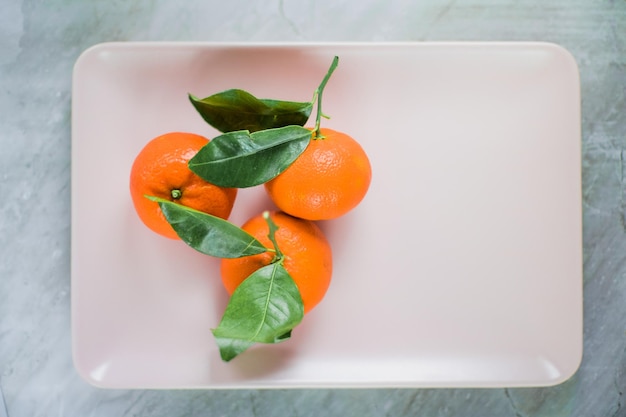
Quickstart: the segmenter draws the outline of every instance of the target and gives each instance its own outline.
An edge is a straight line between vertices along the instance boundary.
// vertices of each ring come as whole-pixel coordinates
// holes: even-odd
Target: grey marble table
[[[373,0],[345,1],[285,0],[245,1],[189,0],[182,2],[159,0],[114,1],[40,0],[1,0],[0,21],[0,382],[9,416],[298,416],[626,416],[626,197],[625,192],[626,104],[626,0],[459,0],[445,1]],[[71,360],[70,297],[70,115],[72,66],[81,52],[97,42],[131,40],[216,41],[386,41],[461,40],[539,40],[559,43],[572,53],[579,64],[582,86],[584,253],[584,358],[578,373],[561,385],[544,388],[489,389],[359,389],[192,391],[104,390],[87,385],[76,373]]]

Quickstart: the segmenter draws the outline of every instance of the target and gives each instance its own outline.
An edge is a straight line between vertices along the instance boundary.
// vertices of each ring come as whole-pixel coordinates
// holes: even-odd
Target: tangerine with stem
[[[178,236],[163,214],[157,202],[149,200],[144,196],[151,196],[166,199],[203,212],[227,219],[231,213],[237,194],[237,189],[219,187],[204,180],[188,169],[188,161],[210,140],[200,135],[184,132],[171,132],[159,136],[148,142],[135,158],[130,172],[130,191],[134,207],[141,221],[149,228],[160,235],[177,240]]]
[[[221,264],[221,275],[224,286],[230,295],[248,277],[257,270],[272,263],[277,261],[277,257],[294,281],[301,295],[305,314],[315,307],[324,297],[329,287],[332,274],[332,254],[330,244],[319,227],[314,222],[294,217],[282,212],[272,212],[268,215],[278,228],[270,239],[269,224],[261,213],[246,222],[241,228],[252,235],[268,248],[281,248],[277,251],[268,251],[260,254],[238,258],[222,259]]]
[[[327,74],[316,91],[317,103],[316,121],[309,144],[302,154],[282,173],[265,184],[266,192],[279,209],[291,215],[310,220],[326,220],[338,218],[349,212],[361,202],[367,193],[371,182],[372,172],[370,161],[365,151],[357,141],[347,134],[320,126],[322,116],[322,95],[327,82],[337,66],[338,60],[336,56]]]

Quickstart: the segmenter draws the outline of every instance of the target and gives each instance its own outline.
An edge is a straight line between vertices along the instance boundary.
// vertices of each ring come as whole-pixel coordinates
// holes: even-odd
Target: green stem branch
[[[335,56],[328,71],[326,75],[317,89],[316,93],[317,97],[317,110],[314,139],[321,139],[320,128],[321,117],[325,116],[322,112],[322,97],[323,91],[330,77],[336,68],[338,64],[338,56]]]
[[[263,212],[263,217],[267,223],[269,228],[268,237],[272,244],[273,244],[274,248],[273,252],[275,253],[274,260],[273,258],[272,263],[276,263],[277,262],[282,263],[284,256],[280,250],[276,240],[275,233],[279,228],[273,221],[270,217],[270,213],[267,211]]]

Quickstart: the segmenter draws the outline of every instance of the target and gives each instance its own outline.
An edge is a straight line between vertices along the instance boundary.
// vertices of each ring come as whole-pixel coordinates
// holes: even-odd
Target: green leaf
[[[235,258],[263,253],[268,250],[261,242],[240,228],[225,220],[161,198],[145,196],[149,199],[158,203],[167,220],[172,226],[178,235],[186,244],[200,252],[211,256],[223,258]]]
[[[299,290],[291,277],[280,262],[275,262],[256,271],[243,281],[233,293],[218,327],[212,330],[217,342],[223,360],[228,361],[244,351],[255,343],[278,343],[289,338],[292,329],[303,320],[304,312],[303,305]]]
[[[278,175],[288,168],[307,147],[311,138],[311,131],[305,128],[297,126],[287,126],[282,128],[270,129],[251,133],[247,131],[239,131],[226,133],[215,138],[207,144],[189,161],[188,166],[192,171],[205,180],[219,186],[226,187],[246,188],[265,183]]]
[[[303,126],[307,121],[311,113],[313,102],[295,102],[267,99],[259,99],[244,90],[236,89],[231,89],[202,99],[189,94],[189,99],[202,118],[209,124],[221,132],[228,132],[240,130],[248,130],[252,132],[267,129],[295,125]]]

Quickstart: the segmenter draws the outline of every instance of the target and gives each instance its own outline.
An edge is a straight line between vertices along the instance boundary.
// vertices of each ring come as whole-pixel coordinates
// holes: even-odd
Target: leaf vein
[[[223,157],[217,160],[213,160],[202,162],[197,162],[189,163],[190,167],[203,166],[228,162],[246,157],[255,156],[264,152],[271,151],[281,146],[288,145],[294,142],[303,141],[309,137],[304,137],[300,138],[292,138],[286,139],[280,142],[275,143],[271,146],[263,147],[253,148],[253,150],[244,154],[239,154],[228,157]]]
[[[275,276],[277,271],[276,263],[273,267],[272,272],[270,278],[270,282],[263,311],[262,320],[261,320],[257,329],[252,339],[256,339],[262,330],[263,326],[266,322],[268,308],[271,301],[271,296],[273,288]]]

